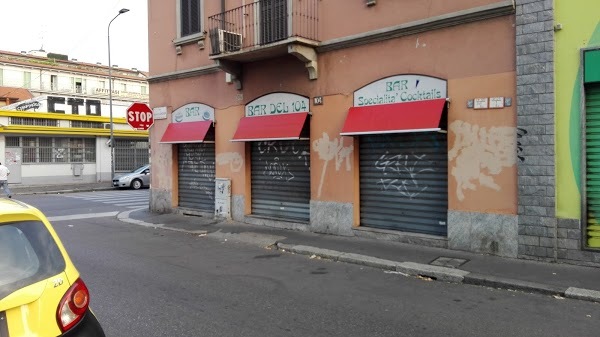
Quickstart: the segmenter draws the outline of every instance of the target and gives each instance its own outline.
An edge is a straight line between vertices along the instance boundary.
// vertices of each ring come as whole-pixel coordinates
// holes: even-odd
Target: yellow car
[[[90,295],[88,290],[51,225],[41,211],[29,205],[13,199],[0,199],[0,337],[15,337],[74,336],[105,337],[104,333],[98,321],[89,307]]]

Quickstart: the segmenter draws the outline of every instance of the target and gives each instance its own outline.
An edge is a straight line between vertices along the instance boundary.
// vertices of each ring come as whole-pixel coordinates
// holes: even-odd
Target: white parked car
[[[122,188],[126,188],[139,189],[143,187],[150,187],[150,165],[148,164],[136,169],[132,172],[119,175],[116,175],[113,179],[113,187]]]

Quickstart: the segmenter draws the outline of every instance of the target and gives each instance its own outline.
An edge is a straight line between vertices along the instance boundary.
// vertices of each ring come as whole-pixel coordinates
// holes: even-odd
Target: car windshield
[[[0,224],[0,299],[19,289],[58,274],[65,269],[65,261],[56,243],[43,223],[39,221],[23,221]]]
[[[132,173],[140,173],[144,171],[144,170],[149,168],[149,166],[147,165],[140,167],[132,171]]]

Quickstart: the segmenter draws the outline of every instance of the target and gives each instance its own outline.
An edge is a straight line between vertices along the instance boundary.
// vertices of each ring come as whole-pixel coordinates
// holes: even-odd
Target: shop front
[[[359,150],[359,182],[360,226],[442,236],[447,235],[448,187],[447,116],[447,85],[445,80],[421,75],[399,75],[378,80],[354,92],[354,103],[347,116],[340,136],[358,136]]]
[[[159,143],[176,145],[177,161],[177,168],[178,206],[184,208],[205,212],[214,212],[215,202],[215,140],[214,117],[214,108],[200,103],[189,103],[173,111],[171,123],[167,127]]]
[[[245,115],[240,121],[232,141],[247,142],[250,153],[251,214],[255,216],[270,217],[300,222],[308,222],[310,217],[310,116],[308,110],[309,102],[307,97],[289,93],[271,93],[258,98],[249,103],[245,107]]]

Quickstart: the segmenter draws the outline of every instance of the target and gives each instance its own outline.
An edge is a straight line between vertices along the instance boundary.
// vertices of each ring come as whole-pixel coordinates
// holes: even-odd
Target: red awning
[[[199,121],[195,122],[170,123],[167,128],[160,142],[161,143],[200,143],[204,142],[207,135],[212,126],[212,121]]]
[[[237,129],[232,141],[251,141],[274,140],[295,140],[309,137],[308,130],[309,119],[307,111],[302,113],[293,113],[274,115],[250,117],[243,117],[240,121]]]
[[[445,97],[444,99],[426,100],[401,103],[377,105],[350,108],[341,133],[342,136],[368,134],[397,133],[435,131],[445,130],[447,123],[447,105]]]

